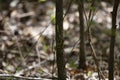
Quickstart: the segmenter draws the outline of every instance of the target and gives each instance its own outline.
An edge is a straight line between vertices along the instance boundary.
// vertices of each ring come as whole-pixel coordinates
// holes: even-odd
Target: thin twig
[[[22,53],[22,51],[18,44],[18,39],[16,43],[17,45],[18,51],[20,55],[23,65],[26,65],[26,62],[24,57]]]
[[[101,76],[103,80],[105,80],[105,77],[101,71],[100,72],[99,64],[96,54],[96,53],[91,41],[92,39],[90,29],[89,31],[89,35],[88,38],[89,36],[89,41],[90,47],[92,51],[92,55],[94,59],[95,63],[97,67],[98,72],[99,80],[101,80]]]
[[[48,28],[51,22],[52,21],[50,21],[45,29],[41,32],[36,35],[36,36],[39,35],[38,39],[32,46],[32,50],[34,47],[34,45],[38,44],[39,40],[42,35]],[[35,47],[37,54],[37,55],[39,59],[39,64],[40,62],[40,56],[39,51],[37,45],[36,48]],[[29,38],[31,39],[35,37],[34,35],[33,37]]]
[[[39,68],[42,69],[42,71],[47,74],[50,75],[52,74],[50,73],[47,71],[46,71],[43,69],[42,68],[41,66],[43,64],[47,62],[47,60],[42,61],[40,64],[33,65],[21,70],[13,75],[15,76],[19,76],[26,72],[27,71],[29,71],[33,69],[38,67]],[[55,76],[50,77],[53,78],[55,78]],[[41,68],[40,68],[40,67],[41,67]]]
[[[72,52],[76,46],[78,43],[79,45],[80,39],[78,39],[73,46],[70,52],[71,54]]]
[[[94,59],[95,63],[97,67],[99,79],[100,80],[102,76],[103,80],[105,80],[105,78],[103,74],[100,70],[99,65],[99,63],[97,59],[96,53],[92,44],[91,40],[92,40],[90,28],[92,20],[93,20],[94,15],[92,14],[94,14],[93,10],[90,9],[88,17],[88,18],[87,22],[88,20],[87,26],[88,40],[92,51],[92,55]],[[93,1],[90,7],[93,7],[95,3],[95,0],[93,0]]]
[[[69,11],[73,1],[75,0],[68,0],[70,1],[68,5],[67,11],[65,13],[63,17],[63,21],[64,20]]]
[[[41,78],[29,77],[20,76],[16,76],[13,74],[0,74],[0,79],[4,79],[8,80],[6,79],[17,80],[50,80],[52,79]]]
[[[52,67],[52,77],[54,77],[54,72],[56,69],[55,70],[55,65],[56,57],[54,49],[54,40],[55,42],[54,38],[54,34],[52,38],[52,43],[51,48],[52,46],[52,52],[54,56]]]

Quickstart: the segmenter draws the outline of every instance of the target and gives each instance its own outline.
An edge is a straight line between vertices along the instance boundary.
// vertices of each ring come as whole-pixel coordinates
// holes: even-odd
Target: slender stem
[[[115,44],[116,30],[116,20],[117,12],[120,0],[114,0],[113,12],[111,12],[112,14],[112,22],[111,35],[110,48],[109,62],[109,80],[114,80],[114,50]]]

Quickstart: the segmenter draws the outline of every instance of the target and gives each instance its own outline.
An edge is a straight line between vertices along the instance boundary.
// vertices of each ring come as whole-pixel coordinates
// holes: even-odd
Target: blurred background
[[[56,75],[56,67],[54,62],[55,60],[55,52],[54,48],[55,44],[55,30],[54,32],[55,24],[55,0],[0,0],[0,69],[0,73],[8,73],[26,76],[32,76],[39,77],[39,76],[47,78],[52,76],[51,75],[57,76]],[[111,23],[111,12],[113,8],[113,0],[97,0],[95,4],[95,10],[93,19],[91,27],[92,37],[92,42],[96,52],[97,57],[99,61],[100,67],[104,74],[107,79],[108,75],[108,63],[109,47]],[[73,70],[77,67],[78,63],[78,58],[79,46],[77,41],[79,40],[79,18],[78,7],[75,1],[74,0],[64,20],[63,26],[64,28],[64,50],[66,63],[67,73],[68,76],[72,76],[74,79],[77,74],[78,73]],[[117,32],[116,36],[115,57],[115,75],[116,79],[114,80],[119,80],[120,78],[120,27],[119,29],[120,21],[120,6],[119,8],[117,18]],[[87,41],[86,39],[85,41],[86,45],[85,46],[86,61],[88,70],[87,70],[85,76],[86,74],[87,78],[91,78],[95,77],[96,71],[96,66],[93,58],[91,52],[90,46]],[[86,0],[84,5],[86,14],[88,15],[90,8],[90,4],[91,4],[90,0]],[[67,11],[69,4],[71,0],[64,0],[64,13]],[[41,64],[41,66],[37,67],[33,67],[33,68],[27,71],[23,71],[21,74],[20,71],[25,69],[29,67],[30,66],[34,66],[37,64]],[[88,27],[85,27],[85,31],[86,29]],[[85,24],[86,26],[86,21]]]

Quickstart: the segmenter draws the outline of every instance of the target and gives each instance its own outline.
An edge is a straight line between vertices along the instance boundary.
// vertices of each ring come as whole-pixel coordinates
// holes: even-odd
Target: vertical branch
[[[117,11],[119,4],[120,0],[114,0],[113,12],[111,12],[112,14],[112,22],[111,35],[110,48],[109,62],[109,80],[114,80],[114,48],[115,44],[116,30],[116,21]]]
[[[75,0],[70,0],[68,6],[68,7],[64,15],[63,19],[63,21],[69,11],[73,1]]]
[[[90,9],[87,21],[87,34],[88,42],[89,42],[92,53],[93,58],[95,62],[97,69],[99,80],[102,80],[100,79],[105,80],[105,78],[103,74],[100,70],[99,64],[96,54],[96,52],[93,46],[92,41],[91,28],[91,24],[93,20],[94,14],[96,9],[94,8],[95,6],[95,1],[97,0],[92,0],[92,2],[90,6]]]
[[[63,0],[56,0],[56,29],[55,27],[56,33],[56,56],[57,60],[58,74],[58,80],[66,80],[65,64],[63,53]]]
[[[85,61],[86,63],[85,55],[84,42],[84,19],[83,15],[84,11],[84,4],[83,0],[78,0],[78,5],[79,17],[80,25],[79,23],[80,30],[80,34],[79,32],[80,38],[79,36],[80,40],[80,44],[79,51],[80,49],[79,58],[79,64],[78,68],[81,69],[85,69],[86,67]]]

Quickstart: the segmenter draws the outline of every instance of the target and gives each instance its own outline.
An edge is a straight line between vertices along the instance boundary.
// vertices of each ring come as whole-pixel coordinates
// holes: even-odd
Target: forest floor
[[[7,13],[9,11],[1,11],[0,14],[0,22],[1,20],[0,29],[0,77],[2,76],[6,77],[13,76],[21,76],[22,80],[29,78],[37,80],[38,79],[42,78],[42,80],[51,80],[50,78],[54,77],[55,79],[57,76],[57,72],[55,60],[55,26],[54,22],[55,18],[55,4],[53,1],[49,0],[44,2],[40,2],[36,1],[28,2],[27,0],[23,2],[25,3],[20,3],[16,4],[15,1],[11,2],[10,12],[11,12],[8,16]],[[81,70],[77,70],[78,63],[79,41],[79,16],[77,8],[77,4],[73,3],[67,15],[64,20],[63,27],[64,25],[64,52],[66,63],[67,80],[79,80],[78,78],[82,76],[87,80],[98,80],[98,73],[92,53],[86,37],[85,40],[85,48],[86,58],[87,70],[83,71]],[[95,5],[96,10],[94,15],[93,20],[91,27],[92,43],[97,56],[98,62],[99,60],[99,67],[105,78],[107,80],[108,76],[108,62],[109,50],[110,38],[111,18],[112,4],[108,3],[109,2],[100,1],[98,5]],[[117,28],[116,40],[115,51],[115,70],[114,68],[115,74],[115,80],[120,80],[120,30],[118,26]],[[89,8],[89,4],[91,3],[85,3],[85,8],[86,14],[88,14]],[[65,2],[64,7],[64,11],[66,11],[68,2]],[[120,16],[118,15],[117,20],[117,25],[120,20]],[[119,15],[120,11],[118,13]],[[86,26],[85,29],[87,28]]]

